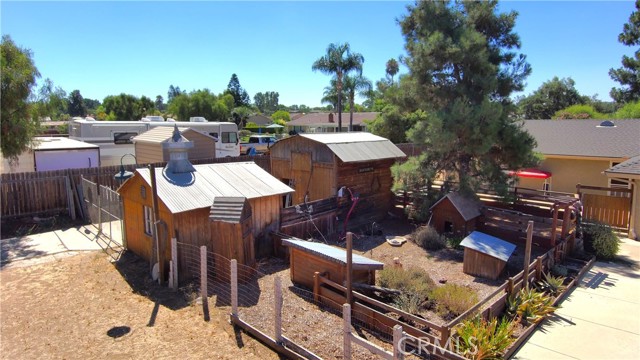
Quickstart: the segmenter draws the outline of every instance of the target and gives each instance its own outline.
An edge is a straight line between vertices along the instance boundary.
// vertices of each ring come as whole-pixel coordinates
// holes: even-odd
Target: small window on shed
[[[145,234],[150,236],[152,235],[153,213],[151,208],[147,206],[143,206],[144,216],[144,228]]]

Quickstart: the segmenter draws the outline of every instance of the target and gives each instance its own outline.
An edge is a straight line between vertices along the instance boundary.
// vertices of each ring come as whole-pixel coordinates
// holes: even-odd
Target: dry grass
[[[228,323],[226,313],[212,306],[210,323],[203,322],[202,307],[189,304],[184,294],[172,292],[128,271],[137,268],[143,271],[147,265],[132,257],[126,258],[122,275],[109,261],[103,253],[85,253],[58,261],[27,267],[5,269],[1,271],[0,320],[1,348],[0,357],[10,359],[56,358],[61,359],[111,358],[118,359],[143,358],[226,359],[278,359],[273,352],[249,336],[235,331]],[[116,338],[108,336],[120,333],[124,335]],[[130,331],[124,334],[123,327],[128,327]]]

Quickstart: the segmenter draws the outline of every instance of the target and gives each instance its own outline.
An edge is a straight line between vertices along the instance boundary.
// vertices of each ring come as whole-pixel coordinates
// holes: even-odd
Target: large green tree
[[[610,95],[617,103],[625,103],[640,100],[640,49],[636,49],[633,57],[623,56],[622,61],[622,67],[617,69],[610,69],[609,74],[612,79],[623,86],[620,88],[612,88]],[[618,41],[627,46],[636,46],[640,45],[640,0],[636,0],[635,6],[636,10],[630,15],[629,22],[624,24],[622,33],[619,34]]]
[[[205,118],[210,121],[228,121],[232,116],[231,111],[233,108],[234,102],[233,97],[229,94],[225,94],[217,96],[206,89],[193,91],[187,95],[183,93],[175,97],[168,105],[168,112],[174,115],[180,121],[188,121],[190,117],[200,116]]]
[[[228,84],[226,92],[232,95],[234,100],[234,106],[237,107],[247,106],[250,105],[250,98],[246,90],[241,87],[238,76],[234,73],[232,75]]]
[[[459,182],[459,190],[470,194],[485,184],[503,193],[509,180],[504,170],[531,166],[535,161],[533,150],[536,141],[522,128],[520,123],[510,117],[515,108],[510,99],[512,92],[522,90],[530,69],[525,56],[516,52],[520,47],[520,37],[513,32],[517,12],[497,13],[498,1],[422,1],[408,7],[408,13],[399,22],[406,41],[407,56],[404,60],[410,72],[402,83],[405,88],[401,93],[410,100],[404,100],[405,108],[415,106],[415,111],[424,111],[425,115],[413,126],[408,135],[415,143],[424,144],[427,149],[419,167],[415,169],[429,178],[444,174]]]
[[[340,44],[331,43],[328,47],[325,55],[315,61],[312,65],[312,70],[335,76],[336,80],[336,101],[338,116],[338,131],[342,131],[342,108],[343,86],[343,77],[350,72],[355,71],[360,75],[362,74],[362,66],[364,62],[364,57],[358,53],[352,53],[348,43]]]
[[[279,101],[279,93],[272,91],[268,91],[263,93],[259,92],[254,95],[254,104],[258,109],[259,111],[268,115],[274,113],[278,109]]]
[[[37,134],[39,126],[39,121],[37,117],[30,114],[30,105],[28,101],[32,88],[36,84],[36,80],[40,75],[32,59],[32,54],[30,50],[17,46],[9,35],[3,35],[0,45],[1,58],[0,69],[1,84],[0,91],[1,112],[0,119],[2,140],[0,146],[3,156],[13,163],[17,160],[19,155],[31,145],[33,136]]]
[[[69,96],[68,103],[68,112],[71,117],[76,116],[85,117],[87,114],[87,109],[82,96],[79,90],[73,90]]]
[[[579,94],[578,90],[575,87],[575,81],[570,78],[559,79],[557,76],[552,79],[545,82],[536,90],[530,95],[521,99],[518,103],[522,115],[527,119],[551,119],[556,112],[576,104],[584,104],[587,99]]]
[[[140,120],[145,114],[146,110],[152,108],[152,104],[149,108],[147,108],[148,104],[135,96],[123,93],[116,96],[107,96],[103,101],[104,110],[108,115],[108,119],[124,121],[129,120]]]
[[[32,116],[42,119],[49,118],[54,121],[59,121],[68,119],[68,101],[66,92],[61,88],[54,85],[53,81],[48,78],[43,81],[37,93],[37,95],[32,93]]]

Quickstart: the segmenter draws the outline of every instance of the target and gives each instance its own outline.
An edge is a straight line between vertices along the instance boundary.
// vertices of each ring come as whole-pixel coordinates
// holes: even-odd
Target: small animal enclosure
[[[515,245],[497,238],[478,231],[472,231],[460,244],[464,249],[464,255],[463,272],[467,274],[496,280],[500,275],[504,269],[509,258],[515,249]]]

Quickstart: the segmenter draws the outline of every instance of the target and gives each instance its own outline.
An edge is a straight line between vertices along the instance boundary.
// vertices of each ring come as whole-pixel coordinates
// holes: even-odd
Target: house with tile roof
[[[536,189],[542,189],[546,181],[546,190],[575,193],[577,184],[605,187],[612,186],[628,187],[628,182],[609,177],[604,174],[606,170],[631,158],[640,154],[640,119],[617,119],[608,121],[589,119],[569,120],[525,120],[523,126],[536,140],[537,144],[535,151],[542,153],[543,160],[537,169],[549,175],[547,179],[543,176],[520,177],[518,186]]]
[[[308,113],[301,116],[288,122],[287,127],[287,132],[304,133],[318,133],[337,132],[338,124],[338,113],[322,113]],[[353,114],[353,131],[367,131],[367,126],[365,121],[369,121],[373,120],[378,116],[379,112],[357,112]],[[350,116],[349,112],[342,112],[342,132],[348,131]]]

